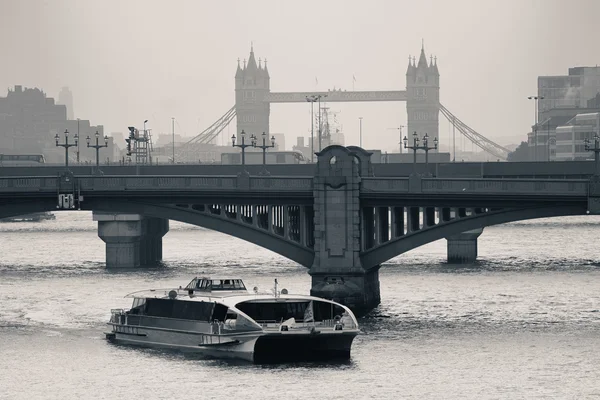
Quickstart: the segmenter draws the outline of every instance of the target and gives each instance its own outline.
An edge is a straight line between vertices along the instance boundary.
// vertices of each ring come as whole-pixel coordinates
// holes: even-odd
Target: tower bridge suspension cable
[[[471,128],[462,121],[441,104],[439,104],[439,110],[446,118],[460,133],[474,144],[486,152],[502,160],[506,160],[511,151],[480,134]]]
[[[201,149],[202,145],[211,143],[232,121],[236,114],[236,108],[234,104],[224,115],[199,134],[181,146],[179,148],[177,152],[177,158],[189,161],[193,161],[197,160],[197,154]]]

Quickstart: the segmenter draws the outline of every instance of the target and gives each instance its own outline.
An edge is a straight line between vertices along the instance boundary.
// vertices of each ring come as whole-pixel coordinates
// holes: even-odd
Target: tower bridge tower
[[[415,58],[409,58],[408,68],[406,74],[406,91],[407,121],[408,135],[412,135],[416,131],[420,138],[426,133],[431,137],[439,137],[439,72],[437,66],[437,59],[432,58],[428,64],[423,45],[422,47],[418,63],[415,63]]]
[[[257,64],[252,45],[248,61],[244,60],[243,67],[240,66],[239,59],[235,77],[235,81],[237,130],[238,135],[243,129],[248,135],[253,134],[258,136],[264,132],[269,136],[269,126],[270,104],[265,98],[270,91],[270,78],[268,70],[266,58],[263,65],[261,59]]]
[[[266,60],[257,63],[252,45],[249,58],[240,65],[239,59],[235,76],[235,105],[237,121],[237,133],[244,131],[248,134],[260,135],[264,132],[269,136],[270,103],[304,103],[308,95],[320,94],[328,96],[328,102],[362,101],[406,101],[408,136],[415,132],[421,137],[426,133],[431,137],[439,137],[439,92],[440,88],[437,61],[433,56],[429,63],[422,46],[418,62],[410,56],[406,76],[406,91],[348,91],[272,93],[270,89],[270,78]]]

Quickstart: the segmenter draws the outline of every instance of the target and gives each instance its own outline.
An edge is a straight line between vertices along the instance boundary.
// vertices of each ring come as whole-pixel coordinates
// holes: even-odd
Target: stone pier
[[[140,265],[155,265],[162,260],[162,238],[169,230],[169,219],[144,217],[142,220],[142,231],[143,233],[140,240]]]
[[[98,235],[106,244],[106,268],[133,268],[148,265],[154,265],[162,259],[162,238],[168,231],[168,220],[157,218],[149,218],[136,214],[128,214],[93,212],[93,220],[98,222]]]
[[[380,293],[378,273],[379,266],[367,270],[363,266],[360,259],[361,240],[360,235],[360,220],[359,187],[361,174],[368,174],[370,170],[370,154],[361,149],[351,150],[341,146],[329,146],[323,151],[317,154],[318,160],[314,188],[315,258],[309,272],[312,278],[311,295],[327,298],[349,306],[356,314],[362,315],[374,308],[380,303]]]
[[[481,228],[454,235],[447,238],[447,257],[448,263],[457,264],[467,264],[475,262],[478,254],[477,242],[478,238],[483,232],[483,228]]]

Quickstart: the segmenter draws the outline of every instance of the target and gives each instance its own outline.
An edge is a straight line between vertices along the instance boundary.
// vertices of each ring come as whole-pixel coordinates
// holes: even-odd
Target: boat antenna
[[[276,277],[274,280],[274,295],[277,299],[278,295],[278,290],[277,292],[278,282]]]

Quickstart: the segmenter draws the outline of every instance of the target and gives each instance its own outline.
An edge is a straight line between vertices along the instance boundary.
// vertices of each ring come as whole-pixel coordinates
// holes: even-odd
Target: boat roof
[[[220,278],[196,277],[185,287],[142,290],[127,294],[125,297],[141,298],[168,298],[171,291],[175,291],[177,295],[175,298],[182,301],[209,302],[217,302],[225,305],[229,307],[236,307],[236,305],[247,301],[260,302],[281,302],[304,301],[316,301],[325,302],[340,306],[347,310],[342,304],[326,299],[308,295],[294,294],[290,294],[285,290],[278,291],[275,287],[269,292],[259,292],[255,287],[253,292],[248,291],[245,287],[242,280],[238,278]],[[231,288],[227,288],[219,287],[216,291],[214,285],[221,285],[226,281],[231,283]]]
[[[310,301],[310,300],[330,302],[335,304],[339,304],[332,301],[314,296],[297,294],[282,294],[278,293],[276,297],[273,293],[252,293],[247,291],[243,292],[207,292],[195,291],[191,294],[185,289],[180,289],[167,288],[163,289],[149,289],[131,293],[124,297],[143,298],[165,298],[169,297],[169,292],[174,291],[178,293],[176,299],[184,301],[190,301],[203,302],[201,301],[218,302],[230,306],[235,306],[235,305],[249,300],[256,301],[279,301],[283,302],[287,301],[300,300]]]

